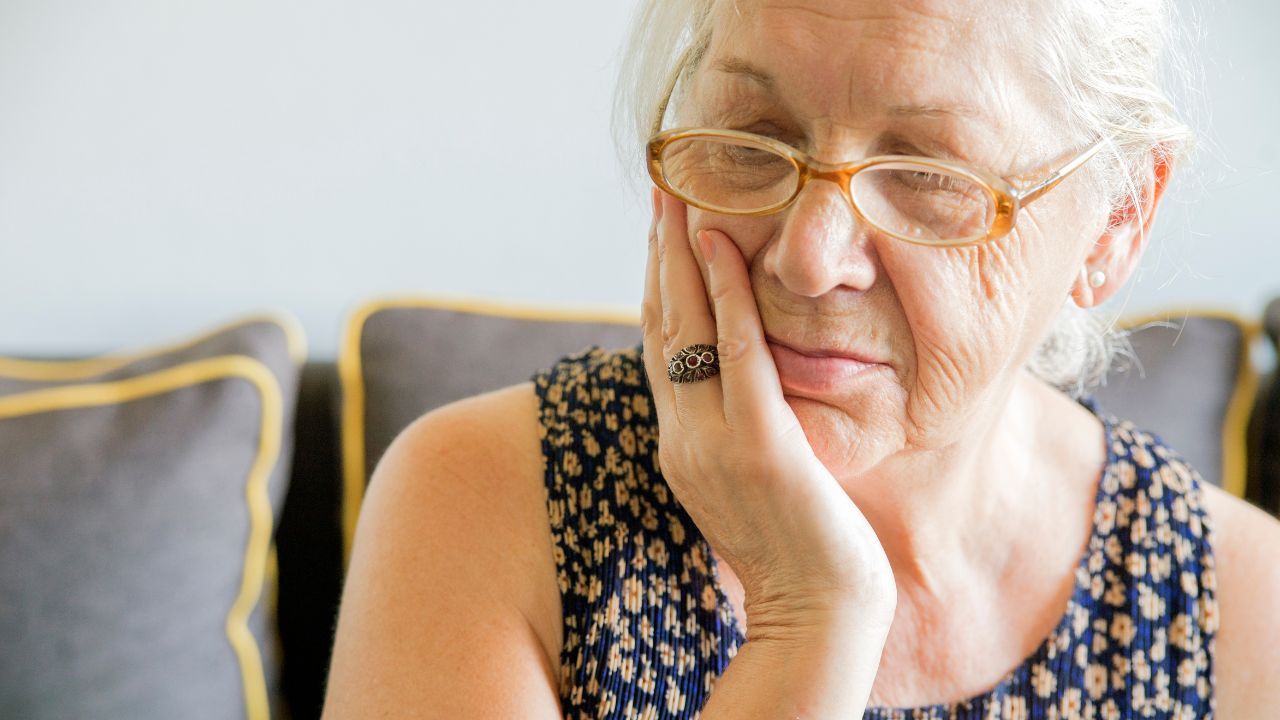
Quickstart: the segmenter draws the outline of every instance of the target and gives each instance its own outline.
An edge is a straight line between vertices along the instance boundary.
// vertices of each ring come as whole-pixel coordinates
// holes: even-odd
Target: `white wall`
[[[621,181],[607,126],[617,51],[632,3],[599,0],[431,2],[403,0],[0,0],[0,353],[68,353],[118,349],[176,338],[245,311],[281,306],[302,318],[314,357],[333,357],[342,314],[370,294],[430,291],[545,303],[581,303],[636,307],[641,294],[648,212]],[[1256,313],[1266,297],[1280,293],[1280,189],[1276,129],[1280,128],[1279,51],[1273,37],[1280,11],[1267,0],[1239,0],[1206,12],[1208,102],[1217,148],[1202,158],[1203,188],[1180,186],[1159,221],[1163,245],[1149,255],[1128,309],[1192,303]]]

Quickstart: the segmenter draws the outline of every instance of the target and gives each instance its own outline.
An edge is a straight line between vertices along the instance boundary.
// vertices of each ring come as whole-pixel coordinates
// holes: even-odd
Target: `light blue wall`
[[[281,306],[302,318],[315,357],[333,357],[342,314],[373,293],[431,291],[543,303],[586,303],[635,308],[641,295],[647,211],[621,182],[607,127],[616,55],[631,3],[572,0],[552,3],[379,0],[191,0],[0,0],[0,352],[65,353],[118,349],[176,338],[246,311]],[[1266,297],[1280,293],[1280,180],[1276,172],[1280,101],[1277,4],[1252,0],[1221,3],[1204,17],[1212,153],[1201,157],[1200,181],[1177,188],[1160,221],[1161,244],[1149,255],[1127,309],[1194,303],[1255,313]]]

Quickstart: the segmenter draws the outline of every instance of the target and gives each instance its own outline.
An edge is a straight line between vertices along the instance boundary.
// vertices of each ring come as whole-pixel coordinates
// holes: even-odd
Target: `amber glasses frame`
[[[658,132],[647,142],[647,167],[652,180],[662,189],[692,206],[720,214],[747,216],[760,216],[779,212],[793,203],[811,180],[827,180],[837,184],[856,215],[865,223],[894,238],[915,244],[933,247],[950,247],[979,244],[1003,237],[1013,229],[1019,211],[1051,190],[1090,159],[1109,142],[1111,136],[1104,136],[1070,161],[1031,186],[1019,189],[1008,179],[962,163],[923,156],[903,155],[880,155],[853,162],[833,164],[821,162],[786,143],[770,137],[743,131],[706,127],[687,127]],[[992,220],[984,234],[942,241],[926,240],[892,231],[866,218],[854,200],[850,187],[853,176],[864,170],[889,163],[909,163],[935,169],[970,180],[985,190],[992,200],[994,209]],[[673,142],[700,137],[749,144],[775,153],[789,160],[797,171],[796,187],[786,199],[762,208],[742,209],[719,207],[690,197],[668,183],[662,165],[663,152]]]

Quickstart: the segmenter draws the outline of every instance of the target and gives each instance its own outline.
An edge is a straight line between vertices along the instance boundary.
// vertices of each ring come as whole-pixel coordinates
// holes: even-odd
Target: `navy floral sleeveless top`
[[[707,543],[657,470],[658,426],[640,347],[609,351],[591,345],[532,375],[539,401],[548,511],[563,611],[563,644],[559,682],[561,706],[567,718],[694,719],[745,638],[723,590]],[[868,707],[864,719],[1037,719],[1204,718],[1213,716],[1213,647],[1218,621],[1211,525],[1201,503],[1199,475],[1157,437],[1099,412],[1095,404],[1085,404],[1102,418],[1109,438],[1109,457],[1098,486],[1091,537],[1076,570],[1076,586],[1062,619],[1037,650],[990,690],[965,700],[913,708]]]

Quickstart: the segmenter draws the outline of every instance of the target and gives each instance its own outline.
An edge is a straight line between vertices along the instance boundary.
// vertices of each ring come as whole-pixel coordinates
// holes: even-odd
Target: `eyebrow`
[[[934,104],[907,103],[891,106],[887,111],[888,115],[894,117],[926,117],[951,116],[986,121],[986,116],[974,106],[960,104],[943,106]],[[718,59],[713,68],[725,73],[742,76],[752,80],[767,90],[772,91],[777,87],[774,77],[767,72],[744,59],[736,57]]]
[[[741,75],[753,80],[767,89],[773,89],[775,82],[771,75],[742,58],[729,57],[718,60],[715,65],[716,69],[729,74]]]
[[[952,105],[944,106],[924,104],[904,104],[892,106],[888,111],[889,115],[897,117],[932,117],[941,115],[977,119],[985,119],[984,115],[975,108],[968,105]]]

